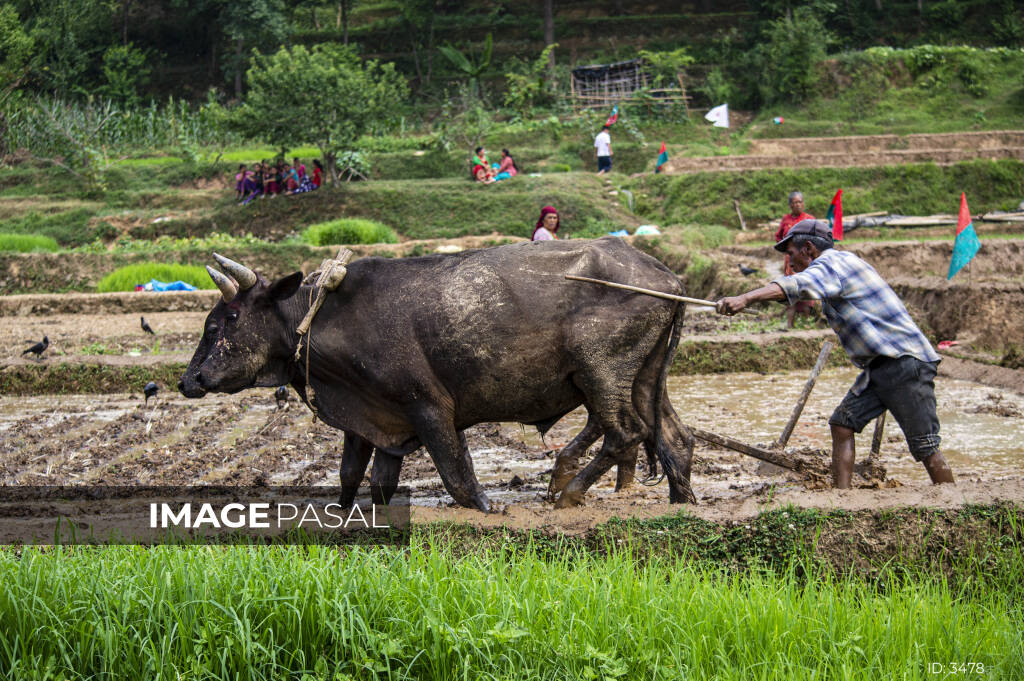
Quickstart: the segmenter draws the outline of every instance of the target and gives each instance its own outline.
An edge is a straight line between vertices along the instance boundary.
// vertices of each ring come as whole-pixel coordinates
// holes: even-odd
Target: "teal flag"
[[[972,223],[971,223],[957,235],[955,241],[947,279],[952,279],[976,254],[980,247],[980,242]]]
[[[965,193],[962,193],[961,198],[956,236],[947,279],[952,279],[976,254],[980,247],[980,242],[973,226],[973,222],[967,205]]]

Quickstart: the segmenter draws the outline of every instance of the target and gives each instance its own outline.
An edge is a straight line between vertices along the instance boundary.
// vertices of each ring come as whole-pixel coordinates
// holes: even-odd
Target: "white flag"
[[[720,127],[729,128],[729,120],[728,105],[727,103],[713,108],[706,114],[705,119],[713,123],[713,127]]]

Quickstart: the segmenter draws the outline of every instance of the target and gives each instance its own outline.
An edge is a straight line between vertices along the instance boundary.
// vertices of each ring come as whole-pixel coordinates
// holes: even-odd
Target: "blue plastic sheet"
[[[193,291],[198,290],[196,287],[180,280],[172,282],[162,282],[156,279],[152,279],[145,284],[135,286],[136,290],[153,291],[161,292],[170,291]]]

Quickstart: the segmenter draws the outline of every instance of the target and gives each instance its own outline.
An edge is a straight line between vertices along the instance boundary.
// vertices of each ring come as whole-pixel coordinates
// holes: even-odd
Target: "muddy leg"
[[[578,471],[578,463],[581,456],[586,453],[590,446],[603,434],[598,421],[588,415],[588,419],[583,429],[557,456],[548,491],[548,498],[552,500],[561,492]]]
[[[371,470],[371,478],[370,487],[373,504],[388,505],[397,488],[402,464],[403,457],[391,455],[377,449],[374,456],[373,466]]]
[[[659,446],[664,456],[658,456],[669,483],[671,503],[696,503],[696,498],[691,488],[690,483],[694,439],[690,430],[680,422],[666,395],[662,400],[661,435],[661,442],[654,442],[653,435],[644,443],[649,451],[658,451]]]
[[[340,469],[340,484],[342,489],[339,502],[342,507],[348,509],[353,505],[358,489],[373,451],[373,445],[358,435],[346,432],[344,436],[343,452]]]
[[[634,481],[639,445],[636,445],[623,455],[623,456],[617,463],[617,474],[615,491],[617,492],[629,487]]]
[[[606,431],[603,445],[599,454],[578,474],[568,483],[555,504],[555,508],[563,508],[582,504],[585,493],[597,480],[615,464],[620,462],[623,450],[636,449],[635,441],[640,435],[633,436],[634,443],[627,440],[616,431]]]
[[[417,431],[421,441],[426,447],[441,477],[447,491],[460,505],[478,509],[484,512],[490,512],[490,502],[479,483],[475,474],[467,443],[463,434],[457,432],[450,420],[439,415],[429,414],[419,420]]]

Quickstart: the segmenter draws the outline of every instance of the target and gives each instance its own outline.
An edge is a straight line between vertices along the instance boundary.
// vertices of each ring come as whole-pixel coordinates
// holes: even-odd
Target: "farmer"
[[[789,194],[788,201],[790,212],[782,217],[779,228],[775,234],[775,242],[780,242],[794,225],[805,219],[813,219],[814,216],[804,212],[804,197],[800,191],[794,191]],[[795,304],[787,306],[786,314],[787,320],[787,329],[793,329],[796,314],[813,314],[813,301],[799,301]],[[789,255],[784,256],[783,271],[785,275],[792,275],[794,271],[791,266]]]
[[[752,303],[775,300],[791,303],[801,300],[820,300],[826,317],[853,363],[863,370],[829,420],[833,442],[832,467],[834,485],[842,490],[850,487],[855,454],[854,434],[862,431],[865,425],[888,408],[900,425],[914,458],[923,463],[933,483],[954,483],[953,473],[939,450],[940,438],[933,381],[940,358],[911,318],[897,295],[869,264],[852,253],[834,250],[831,229],[827,221],[808,219],[795,224],[774,248],[788,254],[795,274],[777,278],[764,287],[717,301],[718,313],[733,315]]]

